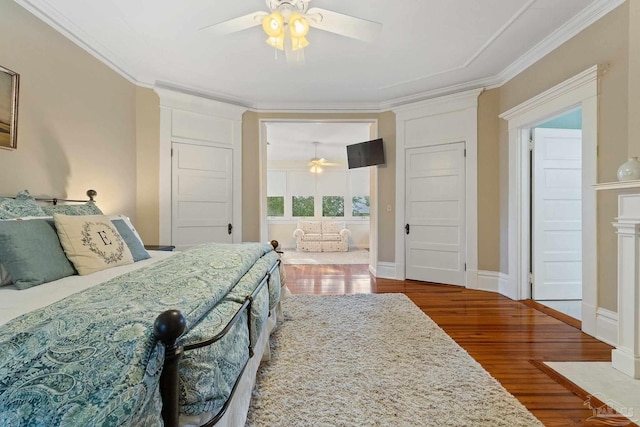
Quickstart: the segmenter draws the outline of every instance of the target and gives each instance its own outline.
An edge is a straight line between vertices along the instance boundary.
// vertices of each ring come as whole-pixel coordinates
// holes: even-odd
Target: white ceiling
[[[379,109],[455,91],[501,84],[622,2],[614,0],[312,0],[310,5],[382,23],[382,31],[374,42],[367,43],[312,28],[307,37],[310,44],[305,50],[306,64],[300,67],[288,67],[282,52],[275,59],[275,51],[265,43],[265,36],[260,26],[222,37],[200,28],[259,10],[267,10],[264,0],[15,0],[20,4],[61,32],[133,82],[146,86],[158,85],[196,92],[217,99],[257,109]]]
[[[313,157],[324,158],[332,162],[337,162],[346,167],[347,158],[345,146],[370,140],[370,124],[362,122],[331,123],[321,122],[273,122],[267,124],[267,139],[268,143],[267,154],[268,161],[308,161]],[[314,142],[319,143],[314,146]]]

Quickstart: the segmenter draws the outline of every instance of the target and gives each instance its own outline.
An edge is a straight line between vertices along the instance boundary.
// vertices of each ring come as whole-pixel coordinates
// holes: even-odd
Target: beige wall
[[[499,132],[499,125],[498,121],[500,94],[498,89],[483,91],[478,100],[478,179],[477,183],[478,199],[478,270],[500,271],[500,194],[497,190],[500,184]]]
[[[136,208],[136,194],[134,188],[136,177],[135,127],[135,86],[127,81],[11,0],[0,0],[0,65],[19,73],[21,80],[18,125],[18,149],[14,151],[0,149],[0,195],[13,195],[21,189],[28,189],[32,194],[61,197],[84,198],[87,189],[92,188],[98,192],[98,205],[107,213],[121,213],[135,218]]]
[[[136,90],[136,163],[137,179],[136,200],[137,214],[134,223],[143,241],[147,244],[165,244],[170,242],[159,242],[159,164],[160,154],[159,150],[160,130],[160,119],[159,98],[153,90],[139,87]]]
[[[549,54],[497,90],[499,98],[499,111],[503,112],[521,103],[596,64],[609,64],[609,69],[599,80],[599,110],[598,133],[599,149],[598,168],[599,182],[615,181],[617,168],[627,157],[628,126],[627,97],[629,70],[628,54],[629,6],[627,2],[601,19]],[[610,310],[616,310],[616,239],[611,223],[616,214],[615,198],[608,194],[600,194],[598,198],[599,305]],[[506,233],[508,223],[506,206],[508,182],[508,141],[507,122],[499,119],[499,145],[494,155],[500,159],[499,189],[500,193],[500,272],[508,272],[508,259]],[[494,109],[494,94],[480,96],[480,111]],[[492,126],[479,125],[479,140],[489,140],[495,131]],[[479,165],[479,184],[488,189],[481,181],[491,178],[485,169],[495,166],[481,163]],[[484,203],[479,218],[487,218],[490,214]],[[479,249],[481,255],[485,249],[484,244],[480,238]],[[485,197],[481,189],[479,197]]]
[[[243,157],[243,174],[242,178],[243,200],[243,241],[259,240],[260,236],[259,229],[260,225],[259,196],[260,171],[259,154],[259,121],[265,119],[318,120],[347,120],[378,119],[378,136],[384,139],[385,147],[386,165],[378,167],[379,191],[378,195],[379,211],[379,225],[378,234],[379,238],[378,253],[379,260],[385,262],[395,262],[395,234],[394,230],[395,216],[393,209],[390,213],[386,212],[386,205],[395,206],[395,150],[396,145],[395,114],[391,112],[377,113],[346,113],[324,114],[300,113],[266,113],[246,112],[243,116],[243,141],[242,145]]]

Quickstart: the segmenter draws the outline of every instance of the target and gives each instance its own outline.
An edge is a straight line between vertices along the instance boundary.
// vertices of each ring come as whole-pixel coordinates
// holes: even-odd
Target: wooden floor
[[[584,334],[579,330],[524,303],[513,301],[496,293],[468,290],[460,287],[430,284],[422,282],[376,279],[369,274],[367,265],[286,265],[287,285],[294,294],[323,294],[386,293],[393,292],[404,293],[441,327],[537,417],[547,426],[592,426],[605,425],[602,420],[586,420],[595,413],[585,405],[586,395],[579,396],[570,390],[582,393],[574,385],[551,372],[545,373],[540,368],[540,361],[610,361],[612,347]]]

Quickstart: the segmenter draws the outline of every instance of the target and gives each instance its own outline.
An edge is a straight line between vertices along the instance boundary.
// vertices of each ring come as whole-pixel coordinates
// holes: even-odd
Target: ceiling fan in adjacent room
[[[382,24],[320,8],[308,8],[310,0],[265,0],[269,11],[259,11],[201,28],[222,35],[240,31],[261,25],[268,37],[266,42],[278,50],[284,51],[288,63],[304,63],[303,48],[310,44],[306,37],[310,27],[368,42],[372,41],[380,31]]]
[[[335,163],[329,162],[324,158],[318,158],[317,152],[317,148],[320,142],[313,142],[314,146],[314,157],[310,161],[308,165],[310,167],[309,171],[312,173],[321,173],[324,167],[329,166],[338,166],[340,163]]]

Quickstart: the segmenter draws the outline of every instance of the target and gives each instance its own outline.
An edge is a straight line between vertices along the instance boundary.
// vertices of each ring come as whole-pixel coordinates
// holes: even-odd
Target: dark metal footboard
[[[178,310],[168,310],[159,315],[155,322],[155,334],[165,347],[165,358],[160,379],[160,392],[163,404],[162,409],[162,416],[165,427],[177,427],[179,423],[179,362],[184,352],[210,345],[222,339],[237,322],[242,318],[242,314],[246,311],[247,315],[247,327],[251,338],[251,309],[253,301],[256,296],[268,282],[275,269],[279,268],[280,262],[279,259],[271,268],[252,293],[244,298],[240,307],[223,330],[206,340],[187,345],[182,345],[180,339],[187,325],[184,316]],[[210,427],[216,424],[222,417],[228,408],[249,360],[253,357],[254,353],[251,339],[249,339],[249,357],[245,363],[232,389],[229,397],[220,410],[212,419],[203,425],[203,427]]]

